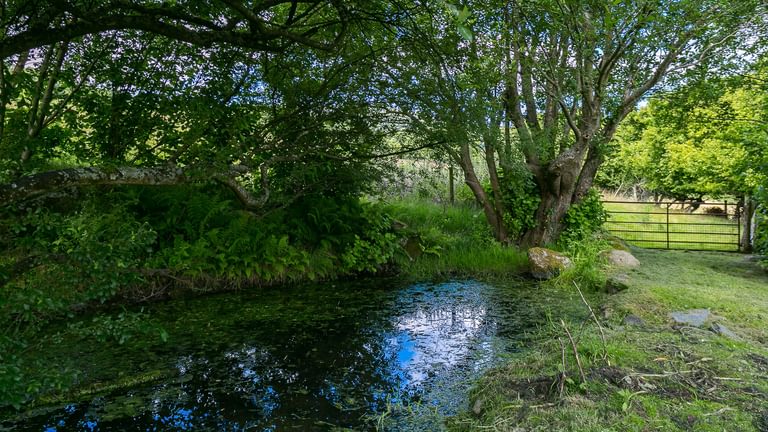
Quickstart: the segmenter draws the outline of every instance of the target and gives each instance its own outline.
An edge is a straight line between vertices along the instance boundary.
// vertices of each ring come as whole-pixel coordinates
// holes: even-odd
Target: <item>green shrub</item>
[[[608,215],[602,204],[601,198],[599,192],[595,189],[590,189],[585,197],[577,204],[570,207],[565,216],[564,221],[564,229],[558,241],[563,244],[568,248],[570,244],[588,239],[591,235],[600,230],[607,219]]]
[[[509,233],[512,238],[518,239],[527,231],[535,227],[536,223],[536,212],[541,200],[536,183],[529,177],[523,177],[503,176],[499,178],[505,208],[506,212],[503,216],[503,221]],[[484,188],[489,197],[495,198],[489,183],[485,182]]]
[[[45,325],[60,325],[68,338],[107,340],[123,343],[137,333],[152,333],[164,340],[166,333],[149,322],[145,314],[123,313],[115,319],[97,316],[87,325],[66,324],[76,312],[100,304],[112,305],[140,300],[139,294],[154,290],[155,274],[169,275],[172,280],[187,280],[197,289],[214,288],[295,280],[332,278],[365,272],[374,273],[391,261],[400,244],[392,229],[392,220],[380,205],[361,202],[357,197],[314,195],[258,215],[240,210],[236,201],[226,191],[207,185],[170,188],[121,188],[109,193],[86,195],[67,205],[53,204],[27,211],[4,209],[0,213],[0,317],[0,408],[8,405],[19,406],[46,392],[66,389],[75,377],[65,366],[53,368],[19,354],[55,342],[36,338],[36,332]]]
[[[593,236],[590,236],[560,244],[572,261],[573,266],[566,270],[553,280],[554,284],[568,290],[572,289],[575,282],[581,289],[588,290],[599,290],[604,286],[606,280],[604,251],[610,249],[608,242],[598,237]]]

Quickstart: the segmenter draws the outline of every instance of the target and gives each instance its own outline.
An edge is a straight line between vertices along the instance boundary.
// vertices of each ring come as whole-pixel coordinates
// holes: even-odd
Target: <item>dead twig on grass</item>
[[[567,374],[566,372],[567,368],[566,357],[566,351],[565,346],[561,338],[558,337],[558,341],[560,345],[561,349],[562,363],[562,368],[558,378],[559,382],[558,383],[558,397],[562,398],[564,390],[564,386],[567,378]]]
[[[581,362],[577,347],[575,342],[570,331],[565,323],[563,319],[560,320],[561,325],[567,336],[571,344],[571,345],[579,371],[582,383],[586,382],[586,378]]]
[[[603,350],[603,360],[606,361],[608,366],[611,366],[608,359],[606,337],[603,328],[600,323],[594,311],[591,306],[586,299],[577,283],[574,280],[573,283],[577,290],[581,298],[582,302],[586,305],[593,320],[598,327],[601,338]]]

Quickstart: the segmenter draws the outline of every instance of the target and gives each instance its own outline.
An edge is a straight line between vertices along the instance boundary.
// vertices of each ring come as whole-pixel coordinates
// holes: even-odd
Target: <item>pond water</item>
[[[545,314],[531,298],[537,289],[528,283],[495,286],[471,280],[405,285],[393,280],[370,280],[357,282],[274,288],[251,292],[232,293],[152,305],[149,315],[169,332],[169,340],[105,344],[94,343],[74,350],[67,357],[89,382],[108,382],[122,376],[142,375],[153,377],[138,384],[56,407],[44,408],[2,425],[0,429],[54,431],[195,430],[374,430],[441,430],[441,418],[468,409],[469,386],[484,371],[524,345],[531,329],[542,323]]]

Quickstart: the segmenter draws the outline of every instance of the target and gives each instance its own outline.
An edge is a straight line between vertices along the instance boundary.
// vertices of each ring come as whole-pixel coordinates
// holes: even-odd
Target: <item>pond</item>
[[[194,430],[376,430],[441,430],[443,417],[468,409],[468,389],[482,372],[525,345],[531,331],[546,318],[540,301],[533,301],[538,289],[532,282],[515,282],[493,285],[471,280],[406,285],[394,280],[376,279],[351,282],[283,287],[216,295],[151,305],[149,316],[169,332],[167,341],[134,339],[127,343],[95,343],[71,349],[66,361],[81,371],[86,382],[108,382],[120,377],[141,376],[152,378],[55,407],[44,408],[2,424],[4,429],[53,431]]]

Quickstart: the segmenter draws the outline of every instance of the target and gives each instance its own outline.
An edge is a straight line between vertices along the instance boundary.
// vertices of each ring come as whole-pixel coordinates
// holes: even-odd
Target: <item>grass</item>
[[[451,430],[600,431],[767,431],[768,425],[768,329],[764,324],[768,314],[768,275],[759,266],[740,255],[712,252],[661,251],[637,250],[635,254],[643,265],[629,274],[630,289],[616,295],[601,297],[600,308],[592,301],[605,335],[604,344],[596,325],[589,323],[580,332],[581,322],[564,322],[574,336],[586,379],[581,379],[571,345],[557,317],[553,317],[551,326],[543,331],[537,344],[484,377],[476,386],[469,407],[477,408],[448,421]],[[741,340],[733,340],[717,335],[706,328],[673,327],[667,316],[671,311],[707,307],[717,321],[736,333]],[[646,325],[637,327],[624,324],[622,319],[629,314],[642,318]]]
[[[739,233],[738,222],[721,216],[716,216],[699,213],[689,213],[676,209],[669,209],[668,215],[666,206],[657,206],[651,203],[620,203],[611,202],[603,204],[611,216],[605,226],[610,231],[631,243],[641,247],[654,248],[687,249],[733,251],[738,251]],[[669,235],[667,238],[667,217],[669,224]]]
[[[409,239],[417,250],[413,257],[403,253],[397,256],[396,263],[403,273],[417,279],[440,277],[448,275],[469,275],[476,276],[520,273],[527,265],[526,253],[514,247],[504,247],[494,240],[482,211],[471,206],[461,205],[442,205],[423,200],[411,199],[402,199],[388,204],[388,211],[394,218],[406,225],[405,231]]]

